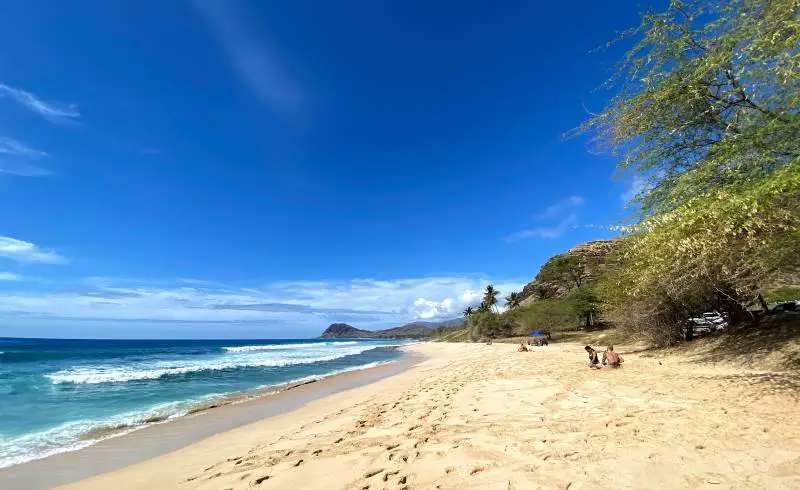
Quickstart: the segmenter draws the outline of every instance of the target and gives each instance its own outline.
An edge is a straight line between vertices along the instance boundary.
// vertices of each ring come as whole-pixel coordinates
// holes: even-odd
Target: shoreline
[[[401,359],[360,366],[272,386],[266,386],[250,392],[233,393],[192,408],[182,415],[148,420],[138,426],[107,429],[108,433],[96,438],[87,446],[66,450],[6,467],[0,469],[0,488],[44,489],[67,484],[126,467],[188,446],[208,437],[277,415],[290,412],[309,402],[374,382],[398,374],[420,362],[422,356],[400,348],[405,353]]]
[[[630,352],[618,345],[626,361],[623,369],[594,370],[586,368],[583,345],[562,343],[520,354],[514,344],[468,344],[424,343],[404,348],[425,358],[399,373],[342,391],[331,387],[330,393],[288,410],[227,431],[215,426],[214,435],[164,454],[60,487],[64,490],[143,490],[173,488],[205,490],[267,488],[404,490],[486,488],[523,489],[635,488],[640,489],[753,488],[800,489],[800,420],[796,419],[800,370],[762,372],[734,362],[700,362],[689,352],[658,353]],[[243,404],[209,411],[207,415],[191,418],[199,429],[212,419],[227,419],[226,413],[239,413]],[[140,431],[126,438],[134,448],[153,442]],[[113,448],[95,454],[93,464],[100,466],[113,456]],[[292,389],[295,396],[330,383],[316,383]],[[10,479],[0,487],[28,488]],[[182,422],[159,426],[187,431]],[[170,430],[152,431],[168,440]]]

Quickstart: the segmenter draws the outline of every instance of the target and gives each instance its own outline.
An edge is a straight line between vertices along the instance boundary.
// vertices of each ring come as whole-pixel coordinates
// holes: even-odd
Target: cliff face
[[[577,245],[566,252],[552,257],[544,264],[534,280],[527,284],[522,290],[523,304],[540,299],[562,296],[582,285],[595,281],[610,267],[610,257],[620,244],[619,240],[596,240]]]

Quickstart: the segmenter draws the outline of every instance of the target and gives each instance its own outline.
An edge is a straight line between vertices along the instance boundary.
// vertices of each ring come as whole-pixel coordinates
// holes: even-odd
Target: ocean
[[[123,434],[152,423],[161,423],[215,404],[221,404],[283,384],[305,381],[393,362],[404,354],[396,348],[409,342],[341,339],[331,340],[77,340],[0,338],[0,468],[87,446],[106,438]]]

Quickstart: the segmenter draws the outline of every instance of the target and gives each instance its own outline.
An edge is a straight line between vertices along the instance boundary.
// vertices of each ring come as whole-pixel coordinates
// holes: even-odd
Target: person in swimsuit
[[[589,360],[588,367],[595,369],[601,369],[600,362],[597,352],[592,347],[587,345],[585,349],[589,356]]]
[[[606,350],[603,355],[603,365],[607,365],[611,368],[615,369],[621,367],[621,363],[623,362],[622,358],[614,351],[613,346],[608,346]]]
[[[518,352],[528,352],[528,350],[526,346],[522,343],[520,343],[520,347],[518,348]]]

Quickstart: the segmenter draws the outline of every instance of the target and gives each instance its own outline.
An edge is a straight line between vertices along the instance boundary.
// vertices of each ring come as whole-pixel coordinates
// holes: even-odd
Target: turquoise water
[[[73,340],[0,338],[0,468],[89,445],[100,439],[187,414],[190,410],[267,387],[365,368],[398,360],[403,354],[395,348],[405,342],[399,341],[343,340],[265,340],[261,341],[203,340],[165,341],[161,340]]]

